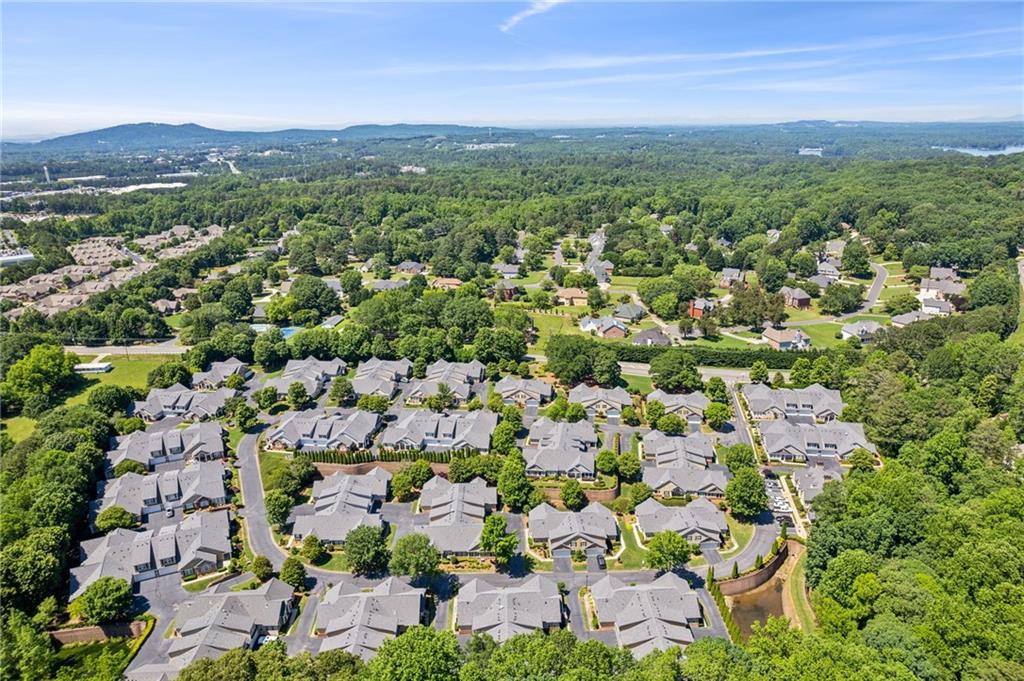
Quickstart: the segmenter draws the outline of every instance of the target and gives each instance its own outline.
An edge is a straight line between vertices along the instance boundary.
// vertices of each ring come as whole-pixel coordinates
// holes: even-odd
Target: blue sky
[[[1019,2],[961,4],[948,2],[587,3],[550,0],[541,2],[368,4],[2,3],[2,119],[5,138],[43,136],[136,121],[189,122],[230,129],[269,129],[292,126],[335,127],[364,122],[451,122],[533,126],[550,125],[764,122],[799,119],[964,120],[1020,116],[1024,107],[1024,12]]]

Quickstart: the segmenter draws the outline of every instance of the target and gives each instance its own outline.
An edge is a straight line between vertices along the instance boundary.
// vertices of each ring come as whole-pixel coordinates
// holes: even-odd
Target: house
[[[406,260],[396,266],[396,271],[405,274],[414,275],[423,274],[426,270],[426,266],[418,262]]]
[[[499,263],[492,265],[492,269],[499,274],[500,277],[504,279],[511,279],[519,277],[519,265],[514,264]]]
[[[745,277],[745,273],[736,268],[727,267],[722,269],[718,285],[719,288],[730,289],[735,283],[744,281]]]
[[[471,398],[472,386],[483,382],[486,367],[476,359],[468,363],[454,362],[448,362],[442,359],[435,362],[428,366],[425,379],[413,381],[411,388],[406,394],[406,403],[412,405],[424,403],[428,398],[437,394],[442,383],[448,387],[458,402],[464,402]]]
[[[928,298],[921,301],[921,311],[932,316],[946,317],[952,314],[953,308],[951,304],[945,300]]]
[[[697,429],[703,420],[703,412],[711,402],[703,393],[699,392],[676,394],[667,393],[661,389],[657,389],[647,395],[646,400],[648,404],[653,401],[661,403],[665,409],[665,414],[675,414]]]
[[[405,382],[412,373],[412,362],[404,358],[396,361],[379,359],[374,357],[358,365],[352,384],[354,392],[358,395],[382,395],[390,399],[398,392],[400,382]]]
[[[310,502],[294,508],[290,518],[293,537],[298,541],[313,534],[327,545],[342,545],[350,531],[361,526],[382,528],[383,524],[379,512],[381,506],[386,499],[392,474],[377,466],[370,473],[359,475],[337,472],[321,480],[314,482]]]
[[[688,309],[688,315],[694,319],[700,319],[712,313],[717,306],[714,300],[703,298],[695,298],[689,302]]]
[[[570,390],[568,396],[568,402],[583,404],[589,418],[604,417],[615,419],[619,417],[623,409],[632,406],[632,397],[623,388],[619,387],[609,389],[598,386],[589,386],[581,383]]]
[[[783,419],[829,421],[839,418],[845,406],[839,391],[826,388],[816,383],[803,388],[793,389],[778,389],[759,383],[743,385],[740,390],[754,419]]]
[[[416,529],[427,535],[437,550],[444,556],[453,555],[466,556],[483,554],[480,543],[485,517],[497,508],[497,489],[488,486],[485,480],[477,478],[467,483],[453,483],[439,476],[434,476],[423,486],[420,498],[420,515],[414,518]]]
[[[278,579],[273,578],[255,588],[233,591],[226,585],[219,585],[178,605],[173,626],[166,636],[171,641],[163,659],[137,667],[126,672],[125,678],[129,681],[166,681],[177,677],[181,670],[200,659],[217,659],[230,650],[239,649],[254,649],[265,635],[282,635],[291,621],[294,610],[294,588]]]
[[[320,328],[329,329],[333,329],[337,327],[344,319],[344,315],[336,314],[328,317],[321,322],[319,326]]]
[[[841,266],[841,262],[833,258],[827,258],[818,262],[817,267],[817,274],[827,279],[831,282],[837,281],[841,276],[840,270]]]
[[[811,301],[811,296],[801,288],[797,288],[786,286],[782,286],[779,292],[784,296],[785,305],[798,309],[806,309],[810,307]]]
[[[671,345],[671,339],[667,336],[659,328],[645,330],[639,332],[632,337],[632,345],[651,346],[667,346]]]
[[[112,469],[125,460],[137,461],[151,471],[156,465],[169,462],[184,461],[188,463],[195,461],[211,461],[224,458],[225,449],[223,439],[223,431],[219,423],[213,422],[193,423],[182,429],[136,431],[113,440],[114,448],[106,454],[108,466]]]
[[[615,318],[628,323],[635,323],[646,317],[646,310],[641,306],[634,303],[625,303],[618,306],[615,310],[613,315]]]
[[[836,421],[829,421],[825,423],[807,423],[783,419],[758,423],[758,427],[765,452],[770,459],[801,462],[806,461],[809,456],[835,457],[844,460],[859,447],[875,453],[876,448],[867,438],[862,424]]]
[[[396,280],[378,280],[373,282],[370,286],[371,291],[376,292],[399,290],[409,285],[409,280],[403,279]]]
[[[956,269],[952,268],[939,267],[931,266],[929,274],[929,279],[939,281],[939,280],[960,281],[960,278]]]
[[[495,299],[501,301],[513,301],[520,288],[516,283],[508,279],[501,279],[494,284],[493,289],[493,294]]]
[[[181,311],[182,307],[179,301],[167,299],[158,299],[152,304],[155,311],[159,314],[164,316],[174,314]]]
[[[668,498],[694,496],[719,499],[724,497],[727,483],[733,476],[727,467],[719,464],[711,464],[706,467],[687,463],[678,465],[652,467],[648,466],[643,468],[643,482],[650,487],[654,495],[659,498]]]
[[[385,642],[394,638],[410,627],[424,622],[426,609],[426,589],[413,587],[407,580],[393,576],[368,589],[347,580],[341,580],[325,593],[317,609],[315,633],[322,640],[319,651],[342,650],[366,660],[371,659]]]
[[[567,511],[559,511],[547,503],[543,503],[531,510],[528,516],[530,536],[536,544],[546,545],[550,551],[564,549],[583,551],[593,548],[599,549],[604,553],[609,552],[614,541],[618,539],[619,534],[617,522],[609,509],[601,503],[593,502],[579,512]]]
[[[148,476],[129,472],[111,480],[102,481],[97,484],[97,498],[91,506],[96,515],[116,505],[127,511],[138,521],[144,520],[147,515],[167,509],[181,508],[187,511],[223,505],[227,502],[227,492],[224,482],[225,468],[219,461],[195,462],[178,470],[165,470]]]
[[[172,290],[172,296],[175,300],[183,302],[188,296],[198,294],[198,289],[189,287],[180,287]]]
[[[551,632],[561,627],[564,621],[564,608],[558,586],[552,578],[535,576],[518,585],[508,586],[494,586],[478,578],[467,583],[458,590],[455,614],[458,634],[487,634],[499,644],[518,634],[527,634],[537,631]]]
[[[833,284],[836,280],[828,276],[821,274],[815,274],[806,280],[816,285],[823,291]]]
[[[785,351],[790,350],[803,350],[811,347],[811,339],[802,331],[798,329],[788,328],[783,329],[767,328],[762,333],[762,339],[767,342],[772,349]]]
[[[556,422],[546,417],[542,417],[531,425],[523,453],[526,464],[526,475],[533,477],[560,476],[589,480],[595,477],[595,454],[598,444],[598,439],[593,425],[588,421],[581,421],[576,423]]]
[[[688,464],[703,467],[709,466],[715,459],[715,449],[711,437],[703,433],[696,432],[685,435],[669,435],[657,430],[652,430],[643,436],[639,446],[641,458],[655,461],[659,467],[668,467]]]
[[[826,483],[842,479],[842,469],[829,467],[819,464],[796,468],[793,474],[793,479],[799,499],[805,508],[810,508],[811,503],[823,490]]]
[[[522,407],[539,405],[551,400],[554,394],[553,385],[537,379],[523,379],[508,375],[499,380],[494,386],[494,391],[501,396],[503,403]]]
[[[433,280],[430,287],[446,291],[455,290],[464,283],[459,278],[439,277]]]
[[[873,320],[864,320],[845,324],[841,330],[843,340],[855,337],[862,341],[867,341],[871,339],[875,333],[883,328],[883,325]]]
[[[825,247],[825,251],[826,255],[838,258],[841,258],[845,250],[847,243],[844,239],[834,239],[826,242]]]
[[[280,375],[266,381],[265,385],[276,389],[279,396],[286,396],[291,385],[297,382],[302,384],[309,396],[315,398],[321,394],[331,379],[347,372],[347,365],[343,360],[336,358],[329,360],[320,360],[314,357],[308,357],[301,360],[289,360]]]
[[[233,375],[238,375],[247,381],[253,374],[252,369],[236,358],[232,357],[224,361],[218,361],[212,362],[208,370],[194,374],[192,380],[192,387],[204,390],[215,390],[223,386],[226,380]]]
[[[184,516],[180,522],[156,529],[137,531],[118,528],[101,537],[82,541],[80,548],[81,565],[71,569],[69,594],[71,601],[81,595],[90,584],[105,576],[123,579],[131,583],[139,582],[159,576],[178,573],[185,577],[206,574],[221,568],[231,555],[230,524],[228,510],[206,513],[195,513]]]
[[[593,333],[599,337],[606,338],[614,338],[618,339],[625,338],[629,332],[627,327],[621,322],[613,317],[606,316],[600,318],[588,317],[581,318],[579,323],[580,329],[585,332]]]
[[[198,420],[214,418],[222,414],[226,401],[237,394],[235,390],[223,388],[210,392],[196,392],[180,384],[176,384],[166,389],[153,388],[148,394],[146,400],[134,402],[132,412],[149,423],[171,416],[179,416],[186,420]]]
[[[486,453],[490,447],[490,438],[497,424],[498,415],[488,410],[443,414],[421,409],[401,409],[395,420],[389,423],[380,440],[380,447],[387,449],[417,449],[430,452],[470,450]]]
[[[893,316],[891,320],[891,324],[893,328],[902,328],[914,322],[930,320],[934,316],[922,310],[914,310],[907,313]]]
[[[959,298],[962,298],[966,290],[966,285],[962,282],[958,280],[948,279],[930,279],[926,278],[921,280],[917,296],[919,300],[934,299],[949,301],[951,302]]]
[[[589,304],[588,293],[581,288],[561,288],[556,291],[556,299],[559,305],[572,306],[585,306]]]
[[[725,515],[715,504],[705,497],[699,497],[685,506],[665,506],[653,498],[648,499],[637,506],[635,510],[637,525],[646,540],[661,531],[672,531],[682,536],[690,542],[699,546],[706,545],[717,547],[722,545],[728,533],[728,527]]]
[[[614,629],[618,645],[630,651],[636,659],[641,659],[653,652],[677,647],[684,648],[695,640],[692,629],[703,624],[700,604],[697,595],[683,578],[672,572],[666,572],[647,585],[625,581],[609,574],[591,585],[591,595],[595,608],[598,628],[602,630]]]
[[[265,437],[265,448],[272,450],[291,450],[303,452],[332,451],[349,451],[369,448],[372,444],[373,437],[381,423],[381,416],[372,412],[347,409],[316,409],[318,410],[286,413],[276,427],[270,430]]]

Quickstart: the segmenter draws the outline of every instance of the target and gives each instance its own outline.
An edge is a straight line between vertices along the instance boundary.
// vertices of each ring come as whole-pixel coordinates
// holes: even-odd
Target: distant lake
[[[1024,152],[1024,145],[1014,145],[996,149],[990,149],[967,147],[932,146],[931,148],[946,151],[953,151],[966,154],[972,156],[983,157],[1014,154]]]

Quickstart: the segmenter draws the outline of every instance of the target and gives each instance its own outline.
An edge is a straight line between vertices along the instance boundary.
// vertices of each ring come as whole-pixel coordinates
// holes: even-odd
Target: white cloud
[[[547,12],[561,4],[564,4],[568,0],[533,0],[527,8],[511,16],[498,26],[502,32],[509,32],[524,20]]]

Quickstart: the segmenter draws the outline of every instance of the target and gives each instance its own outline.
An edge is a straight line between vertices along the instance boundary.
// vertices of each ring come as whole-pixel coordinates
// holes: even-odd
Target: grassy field
[[[259,453],[259,461],[261,477],[265,483],[269,475],[279,469],[286,467],[289,462],[289,458],[286,454],[279,452],[261,450]]]
[[[726,515],[727,522],[731,536],[735,544],[733,548],[728,551],[721,552],[723,559],[727,559],[736,555],[744,549],[750,542],[754,533],[754,525],[747,523],[743,523],[735,518],[730,513]]]
[[[786,320],[795,322],[819,319],[825,316],[818,309],[816,300],[806,309],[798,309],[786,306]]]
[[[31,434],[35,427],[36,421],[28,417],[19,416],[4,418],[0,423],[2,423],[3,429],[11,438],[16,443],[26,438]]]
[[[806,554],[803,554],[798,560],[787,582],[787,587],[794,603],[797,615],[797,623],[802,630],[806,632],[813,631],[816,627],[814,613],[806,593]]]
[[[168,316],[164,318],[165,321],[171,329],[178,330],[182,329],[183,323],[183,313],[177,313]]]
[[[841,328],[842,324],[830,322],[828,323],[800,325],[789,328],[798,328],[811,338],[812,347],[819,348],[825,348],[834,346],[842,341],[834,336]]]
[[[632,524],[624,518],[618,518],[621,539],[625,548],[617,560],[613,562],[614,569],[629,570],[635,570],[644,568],[644,556],[645,552],[639,545],[635,536]]]
[[[537,334],[533,348],[542,352],[546,347],[547,340],[552,336],[558,334],[583,334],[577,324],[572,319],[559,315],[552,315],[535,313],[531,313],[531,316],[537,329]]]
[[[141,355],[133,357],[109,357],[103,361],[109,361],[113,367],[110,372],[99,374],[92,374],[85,378],[85,385],[80,391],[66,400],[67,405],[82,404],[87,401],[89,392],[97,386],[105,384],[114,384],[145,389],[148,374],[156,368],[170,361],[180,359],[176,356],[170,355]]]
[[[751,347],[751,344],[742,340],[725,336],[720,336],[713,340],[702,338],[697,339],[693,341],[688,341],[682,346],[691,345],[698,345],[722,349],[746,349]]]
[[[638,392],[645,395],[653,391],[653,386],[651,377],[647,376],[642,376],[623,374],[622,378],[625,382],[628,390]]]
[[[618,288],[623,289],[636,288],[644,279],[643,277],[627,276],[617,276],[613,275],[610,280],[610,287],[613,289]]]

